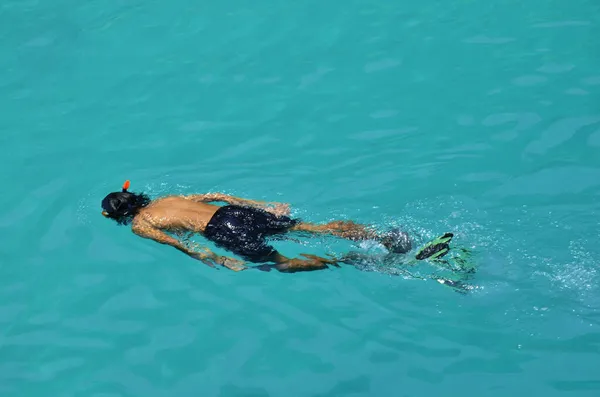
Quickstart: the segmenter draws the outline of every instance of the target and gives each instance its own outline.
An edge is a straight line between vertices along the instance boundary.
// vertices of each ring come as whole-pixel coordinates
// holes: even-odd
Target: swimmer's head
[[[128,180],[124,184],[121,192],[113,192],[107,195],[102,201],[102,214],[106,217],[114,220],[119,224],[125,225],[130,223],[134,216],[138,213],[140,209],[148,205],[151,200],[147,195],[128,192],[129,184]]]

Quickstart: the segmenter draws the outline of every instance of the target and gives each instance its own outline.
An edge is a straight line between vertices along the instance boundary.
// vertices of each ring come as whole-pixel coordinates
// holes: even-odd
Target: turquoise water
[[[590,0],[366,2],[189,1],[3,1],[0,7],[0,144],[3,164],[0,227],[0,396],[323,396],[559,396],[597,396],[600,391],[600,249],[598,245],[600,204],[600,3]],[[475,250],[479,267],[471,294],[461,295],[437,283],[356,270],[352,267],[302,274],[215,271],[169,248],[138,238],[100,216],[99,201],[129,177],[133,188],[153,195],[222,191],[244,197],[290,202],[295,215],[317,222],[341,218],[387,226],[402,225],[423,240],[448,230],[456,232],[455,243]],[[277,246],[287,254],[344,252],[347,243],[315,238],[302,245],[284,241]]]

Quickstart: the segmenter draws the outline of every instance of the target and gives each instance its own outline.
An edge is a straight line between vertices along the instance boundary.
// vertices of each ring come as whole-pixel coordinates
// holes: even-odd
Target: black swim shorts
[[[276,250],[267,243],[267,237],[284,233],[301,221],[285,216],[277,216],[264,210],[256,208],[228,205],[218,209],[209,222],[203,235],[218,246],[228,250],[248,261],[257,263],[268,262]]]

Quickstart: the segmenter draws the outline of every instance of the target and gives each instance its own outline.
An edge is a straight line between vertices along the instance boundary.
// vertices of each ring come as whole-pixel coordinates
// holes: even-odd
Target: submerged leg
[[[306,271],[323,270],[328,268],[328,265],[339,267],[338,261],[324,258],[309,254],[300,254],[307,259],[291,258],[287,258],[275,250],[268,259],[269,262],[273,262],[276,264],[268,264],[256,266],[255,268],[262,271],[269,271],[273,269],[286,273],[292,273]]]

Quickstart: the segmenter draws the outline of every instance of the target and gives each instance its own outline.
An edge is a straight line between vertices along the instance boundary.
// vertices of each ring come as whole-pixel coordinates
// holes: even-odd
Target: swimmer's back
[[[135,218],[133,223],[144,222],[148,222],[154,227],[166,230],[182,230],[199,233],[203,233],[207,225],[215,213],[220,207],[215,205],[194,201],[186,198],[174,196],[170,196],[153,201],[150,205],[141,210]]]

